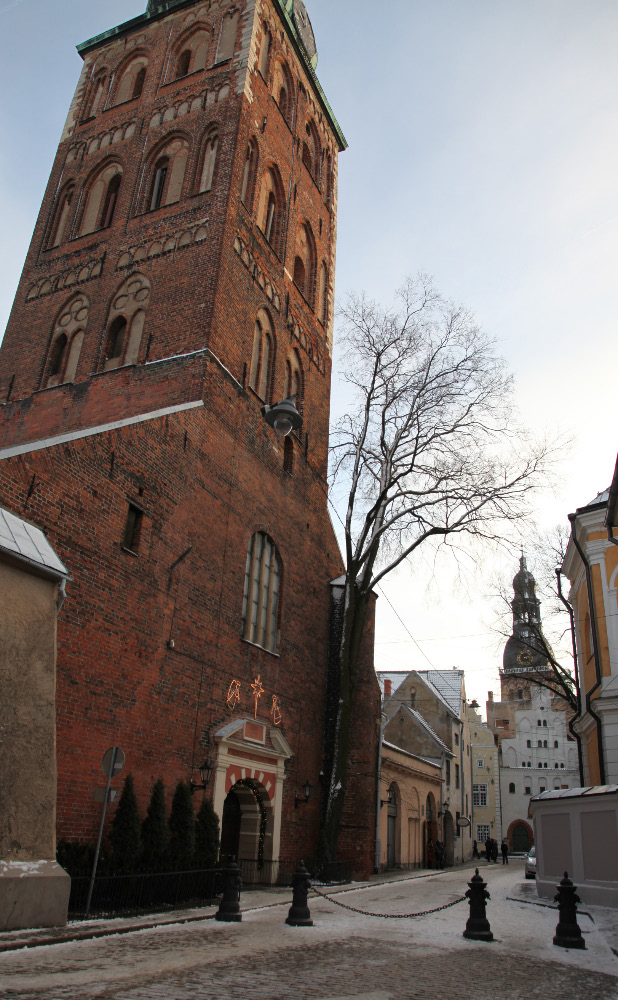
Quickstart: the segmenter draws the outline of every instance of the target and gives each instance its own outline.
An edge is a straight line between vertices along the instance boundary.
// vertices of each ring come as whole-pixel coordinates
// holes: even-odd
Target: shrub
[[[119,874],[132,873],[138,869],[141,853],[141,836],[140,823],[132,776],[130,773],[126,778],[113,821],[110,837],[113,855],[114,871]]]
[[[174,794],[169,824],[170,834],[170,853],[171,867],[175,870],[185,870],[192,867],[194,858],[195,838],[195,819],[191,792],[189,786],[179,781]]]
[[[213,867],[217,862],[219,850],[219,819],[213,808],[212,801],[206,797],[204,797],[197,815],[195,829],[195,859],[197,866],[205,868]]]
[[[142,854],[142,868],[148,872],[155,872],[164,870],[169,863],[169,828],[166,816],[164,786],[162,779],[158,779],[153,787],[147,813],[141,828]]]

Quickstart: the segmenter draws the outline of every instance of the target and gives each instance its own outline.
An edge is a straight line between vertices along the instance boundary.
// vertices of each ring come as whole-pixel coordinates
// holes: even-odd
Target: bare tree
[[[545,484],[553,449],[546,444],[535,445],[514,419],[512,379],[492,340],[479,329],[469,312],[442,299],[427,276],[408,279],[397,295],[397,308],[387,311],[363,296],[351,296],[342,312],[345,380],[354,388],[354,404],[334,429],[332,452],[333,503],[342,511],[345,541],[345,577],[340,606],[341,631],[338,648],[338,709],[330,758],[322,842],[327,857],[334,858],[345,792],[352,706],[357,680],[359,650],[371,592],[382,579],[426,542],[462,533],[494,541],[504,533],[505,524],[528,516],[532,492]]]

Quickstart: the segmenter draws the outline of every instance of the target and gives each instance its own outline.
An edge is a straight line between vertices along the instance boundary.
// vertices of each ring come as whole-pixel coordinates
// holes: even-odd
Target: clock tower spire
[[[519,570],[513,580],[514,597],[511,603],[513,614],[513,629],[504,649],[503,660],[503,673],[510,674],[531,673],[548,670],[548,652],[551,656],[551,650],[543,634],[541,618],[540,602],[536,594],[536,582],[534,576],[527,568],[525,555],[522,550]]]

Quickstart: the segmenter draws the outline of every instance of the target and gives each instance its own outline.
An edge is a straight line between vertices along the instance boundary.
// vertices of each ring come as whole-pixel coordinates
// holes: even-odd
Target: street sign
[[[113,778],[121,772],[125,762],[125,754],[121,749],[112,747],[106,751],[103,758],[102,765],[104,775]],[[112,762],[114,755],[115,750],[115,761],[112,773],[111,769],[112,767]]]
[[[96,788],[94,792],[94,801],[102,803],[105,801],[105,793],[106,789],[102,788]],[[118,801],[119,795],[118,789],[109,789],[107,800],[108,803],[114,803]]]
[[[457,826],[460,828],[465,828],[470,826],[471,825],[470,820],[466,817],[460,817],[457,821]]]

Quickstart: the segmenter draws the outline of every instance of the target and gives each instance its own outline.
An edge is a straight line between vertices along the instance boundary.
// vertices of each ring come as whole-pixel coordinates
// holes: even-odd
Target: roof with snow
[[[433,689],[453,714],[460,718],[462,709],[464,671],[457,669],[446,670],[415,671],[418,675],[429,687]]]
[[[42,531],[6,510],[0,507],[0,552],[8,555],[57,578],[62,577],[68,578],[69,574],[66,568],[57,556]]]

